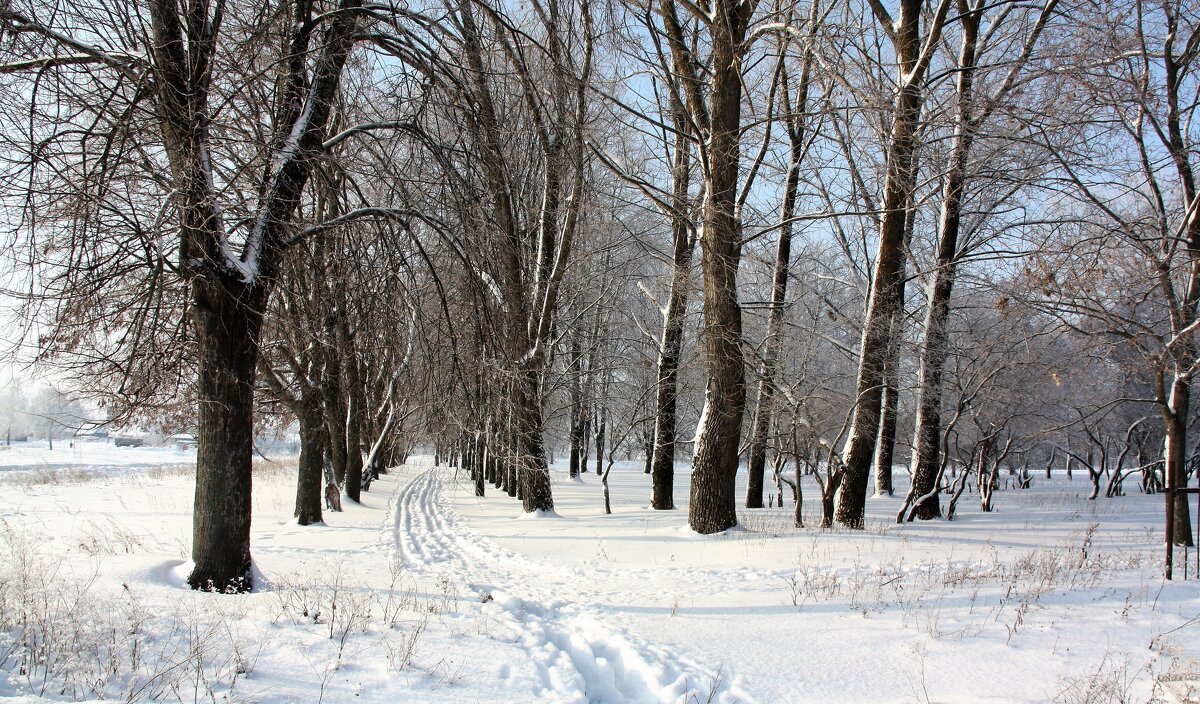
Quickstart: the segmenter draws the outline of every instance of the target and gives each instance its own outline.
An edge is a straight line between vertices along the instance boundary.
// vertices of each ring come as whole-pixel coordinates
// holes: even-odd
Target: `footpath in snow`
[[[646,642],[603,622],[586,605],[595,601],[593,584],[611,584],[609,575],[594,575],[577,568],[563,569],[504,550],[471,530],[448,502],[444,488],[452,470],[431,468],[422,471],[400,491],[395,502],[395,542],[406,564],[424,573],[459,582],[519,634],[519,643],[537,669],[542,685],[534,694],[539,700],[559,702],[754,702],[753,698],[739,687],[729,673],[712,670]],[[535,531],[554,518],[531,518],[527,529]]]

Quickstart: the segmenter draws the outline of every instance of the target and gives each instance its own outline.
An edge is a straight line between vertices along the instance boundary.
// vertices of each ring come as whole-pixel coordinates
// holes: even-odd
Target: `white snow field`
[[[477,499],[466,476],[421,457],[385,476],[343,513],[326,513],[326,525],[300,527],[293,523],[294,462],[262,463],[256,471],[253,540],[257,588],[246,595],[199,594],[185,588],[193,482],[186,452],[77,442],[66,460],[29,445],[0,448],[0,694],[13,701],[326,702],[1100,702],[1200,702],[1200,580],[1165,582],[1160,577],[1162,496],[1142,496],[1131,478],[1127,496],[1087,501],[1087,477],[1035,477],[1033,489],[996,492],[997,512],[981,514],[974,495],[964,496],[957,520],[894,525],[900,498],[870,498],[867,531],[793,529],[790,507],[740,512],[741,527],[718,536],[699,537],[686,528],[688,474],[681,464],[676,477],[676,512],[648,510],[649,481],[636,461],[613,470],[613,515],[604,515],[599,478],[591,473],[578,483],[555,471],[556,516],[522,515],[518,503],[488,486],[488,497]],[[815,527],[819,509],[815,485],[807,485],[806,522]]]

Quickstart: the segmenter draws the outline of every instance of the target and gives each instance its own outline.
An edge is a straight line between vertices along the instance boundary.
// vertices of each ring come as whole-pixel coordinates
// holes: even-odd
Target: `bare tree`
[[[220,2],[154,0],[143,13],[118,2],[107,15],[84,8],[32,6],[24,11],[7,4],[0,14],[7,36],[3,72],[39,84],[47,70],[59,77],[53,91],[17,92],[31,100],[25,114],[40,126],[38,143],[12,144],[7,155],[10,179],[15,165],[26,183],[48,182],[62,189],[72,188],[42,169],[41,144],[68,144],[82,123],[43,121],[42,99],[67,104],[80,99],[93,106],[87,112],[112,129],[95,137],[111,147],[83,146],[128,156],[140,150],[157,190],[140,195],[138,203],[162,214],[150,229],[125,233],[144,253],[124,260],[158,274],[178,276],[189,285],[188,314],[195,341],[199,438],[192,558],[196,565],[188,580],[195,589],[240,590],[250,587],[250,471],[253,429],[253,392],[263,314],[280,270],[283,252],[307,233],[293,220],[315,160],[322,154],[340,78],[365,13],[357,0],[345,0],[325,8],[304,1],[280,7],[278,12],[242,14],[243,7]],[[239,153],[220,140],[238,127],[242,78],[223,73],[232,69],[277,91],[260,152]],[[284,39],[268,70],[236,68],[251,33],[273,25]],[[122,171],[103,161],[77,165],[89,178],[72,193],[93,202],[112,202],[107,188]],[[77,226],[80,250],[114,239],[87,239],[108,226],[95,208],[61,216]],[[33,237],[38,236],[46,224],[36,218],[25,221]],[[73,154],[59,150],[58,158],[72,160]],[[79,273],[80,284],[97,272]],[[248,179],[242,168],[259,174]]]
[[[820,28],[821,8],[815,0],[810,5],[801,52],[800,69],[793,99],[786,59],[791,34],[783,34],[780,44],[777,71],[782,112],[781,121],[787,136],[789,149],[771,290],[770,311],[759,370],[758,394],[751,427],[746,508],[762,508],[763,490],[768,434],[771,423],[771,405],[774,393],[773,387],[790,269],[793,232],[801,174],[801,165],[812,142],[807,126],[816,36]]]
[[[716,0],[707,12],[694,7],[697,22],[704,28],[711,51],[707,65],[702,65],[686,36],[674,2],[664,1],[658,5],[675,72],[683,88],[691,132],[698,137],[705,196],[700,239],[704,280],[704,327],[702,339],[708,375],[705,403],[696,435],[688,524],[699,533],[716,533],[737,524],[734,489],[745,397],[741,310],[737,294],[736,276],[740,257],[741,226],[738,220],[738,186],[741,164],[742,63],[747,47],[747,32],[756,3]]]
[[[887,172],[883,192],[880,232],[860,350],[858,379],[852,424],[842,454],[844,474],[839,483],[836,517],[838,522],[849,527],[863,528],[865,501],[879,425],[884,379],[885,364],[895,331],[890,324],[896,308],[902,305],[904,270],[904,245],[915,176],[916,137],[921,115],[926,73],[939,42],[951,3],[947,0],[940,0],[925,30],[921,28],[924,3],[920,0],[902,0],[899,5],[899,16],[895,20],[879,0],[871,0],[870,6],[881,26],[892,41],[897,65],[892,125],[887,144]]]
[[[1022,70],[1031,57],[1035,45],[1057,4],[1056,0],[1049,0],[1042,8],[1021,47],[1020,54],[1011,62],[1001,83],[978,107],[975,84],[976,74],[979,69],[980,33],[987,9],[982,1],[971,4],[964,0],[958,4],[961,42],[957,65],[956,103],[950,161],[945,175],[941,199],[937,252],[924,323],[924,337],[919,364],[917,414],[911,465],[912,483],[908,500],[912,502],[918,497],[928,497],[915,504],[915,516],[925,521],[941,513],[936,488],[941,440],[942,372],[946,357],[951,295],[958,266],[970,250],[980,244],[977,238],[961,237],[963,202],[971,175],[968,159],[977,134],[1017,85]],[[1010,13],[1004,12],[987,29],[992,42]]]
[[[1075,196],[1081,224],[1061,231],[1062,249],[1043,258],[1029,273],[1029,278],[1069,326],[1104,337],[1119,337],[1135,347],[1153,370],[1153,394],[1164,426],[1168,556],[1173,543],[1191,544],[1191,520],[1184,495],[1173,491],[1186,485],[1187,429],[1192,413],[1190,400],[1192,380],[1199,367],[1195,334],[1200,306],[1200,195],[1195,176],[1196,112],[1200,107],[1200,85],[1195,70],[1200,57],[1200,18],[1191,2],[1165,2],[1157,4],[1134,2],[1129,12],[1111,15],[1097,10],[1089,24],[1096,29],[1078,39],[1104,48],[1088,62],[1089,78],[1078,92],[1061,91],[1077,114],[1075,132],[1086,134],[1089,143],[1063,142],[1060,135],[1071,134],[1062,124],[1038,125],[1037,134],[1056,159],[1055,179]],[[1086,132],[1077,127],[1086,116]],[[1097,280],[1112,282],[1098,289]]]
[[[543,41],[538,45],[499,8],[483,3],[462,3],[453,9],[462,35],[462,49],[468,72],[463,81],[471,105],[468,119],[490,201],[489,220],[500,234],[492,235],[499,263],[492,281],[501,305],[511,395],[509,424],[525,511],[552,510],[553,502],[543,435],[542,378],[549,363],[560,288],[569,263],[584,204],[588,161],[585,148],[589,77],[592,71],[593,36],[591,7],[587,1],[565,4],[553,0],[532,7]],[[513,180],[520,175],[510,168],[495,86],[489,85],[490,61],[500,61],[514,73],[519,95],[541,162],[540,202],[527,222],[516,196],[527,189]],[[498,43],[499,56],[485,55],[485,41]],[[544,61],[545,73],[540,75],[530,53]],[[541,90],[541,80],[548,81],[549,91]],[[476,17],[477,13],[487,20],[487,28]]]

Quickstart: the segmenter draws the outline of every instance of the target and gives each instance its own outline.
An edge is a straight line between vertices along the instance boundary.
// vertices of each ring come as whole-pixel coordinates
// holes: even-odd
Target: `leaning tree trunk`
[[[685,122],[680,115],[676,122],[678,137],[676,141],[672,179],[673,183],[672,204],[673,259],[672,276],[659,353],[654,436],[651,464],[652,494],[651,507],[656,510],[674,510],[673,491],[677,420],[678,372],[683,338],[683,329],[688,297],[689,278],[695,241],[693,237],[688,194],[690,179],[690,143],[685,132]]]
[[[254,389],[262,319],[269,293],[264,285],[247,286],[230,278],[211,274],[192,281],[192,319],[197,338],[198,370],[197,384],[198,424],[196,482],[194,506],[192,560],[195,565],[187,580],[191,588],[215,591],[247,591],[252,587],[250,546]]]
[[[979,15],[973,14],[962,18],[963,36],[960,51],[955,132],[950,165],[943,189],[937,262],[924,323],[924,340],[919,363],[917,412],[911,462],[912,485],[906,502],[911,503],[925,497],[912,513],[923,521],[933,519],[941,513],[936,484],[939,480],[944,367],[948,354],[950,302],[959,254],[958,243],[961,227],[962,200],[967,178],[967,159],[973,137],[970,115],[976,59],[976,44],[980,21]]]
[[[911,163],[915,153],[915,137],[921,102],[919,89],[913,86],[900,91],[897,100],[884,201],[884,211],[869,303],[862,338],[856,397],[852,422],[843,454],[844,475],[837,498],[836,521],[854,529],[864,527],[865,500],[879,427],[886,365],[892,342],[891,321],[901,303],[904,264],[903,243],[905,238],[906,208],[913,185]]]
[[[860,350],[858,377],[851,425],[843,452],[843,466],[835,515],[839,524],[860,529],[865,526],[865,502],[880,421],[885,368],[893,337],[891,319],[902,304],[904,272],[904,247],[916,175],[913,167],[917,148],[917,134],[922,106],[922,85],[930,54],[922,51],[920,17],[923,4],[920,0],[901,0],[900,19],[893,25],[899,73],[888,152],[880,235]],[[938,40],[950,3],[944,1],[933,19],[926,42],[931,46]]]

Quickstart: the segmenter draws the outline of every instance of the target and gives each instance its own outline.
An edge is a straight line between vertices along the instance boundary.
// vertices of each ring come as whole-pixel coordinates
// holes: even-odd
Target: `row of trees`
[[[688,523],[705,534],[735,525],[739,458],[749,458],[749,508],[763,506],[767,470],[788,457],[818,473],[826,522],[862,528],[867,492],[891,493],[897,444],[909,448],[912,482],[899,519],[937,517],[940,491],[956,463],[995,473],[1003,458],[1050,462],[1134,433],[1134,420],[1156,413],[1165,443],[1167,489],[1184,486],[1200,298],[1200,201],[1194,181],[1200,10],[1181,0],[802,2],[536,0],[520,7],[478,0],[408,5],[341,0],[293,0],[266,6],[241,0],[95,0],[0,5],[0,175],[14,264],[8,278],[43,361],[65,367],[117,412],[151,414],[193,407],[199,434],[192,586],[225,590],[249,587],[250,468],[255,419],[298,419],[302,446],[296,513],[301,523],[321,520],[322,486],[339,486],[349,500],[420,440],[472,464],[533,511],[553,509],[549,454],[561,442],[572,473],[605,467],[622,450],[645,456],[653,508],[674,509],[674,465],[683,432],[695,425]],[[1186,526],[1186,502],[1176,500],[1177,525]]]
[[[87,426],[91,421],[92,415],[79,400],[51,385],[43,385],[27,390],[14,379],[0,391],[0,441],[7,445],[16,440],[24,440],[34,437],[48,440],[52,447],[54,439],[71,437],[83,426]]]

